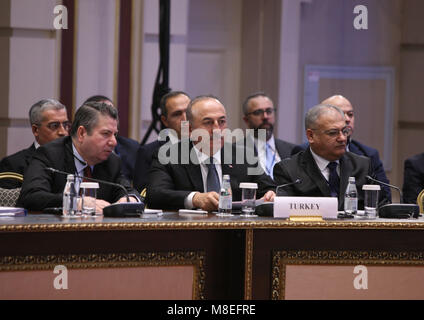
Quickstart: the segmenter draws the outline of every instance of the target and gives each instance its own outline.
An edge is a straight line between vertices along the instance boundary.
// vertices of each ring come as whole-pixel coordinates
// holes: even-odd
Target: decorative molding
[[[245,256],[245,268],[244,299],[247,300],[251,300],[252,298],[252,274],[253,252],[253,230],[246,230],[245,239],[246,239]]]
[[[314,229],[318,230],[323,229],[336,230],[341,229],[368,230],[366,229],[379,230],[424,230],[424,223],[420,220],[396,221],[392,220],[388,221],[349,221],[337,220],[318,222],[295,222],[284,219],[275,219],[271,218],[267,219],[249,220],[244,219],[228,221],[220,221],[211,217],[209,219],[205,217],[203,221],[192,221],[188,220],[170,221],[147,221],[141,219],[135,223],[133,218],[131,222],[124,222],[120,221],[112,222],[110,218],[105,222],[95,222],[83,221],[85,222],[70,221],[43,223],[0,224],[0,232],[44,232],[67,231],[99,231],[122,230],[193,230],[216,229]]]
[[[193,299],[197,300],[201,300],[205,299],[204,291],[206,274],[205,271],[205,252],[201,251],[172,251],[168,252],[154,252],[132,253],[85,254],[47,255],[9,256],[0,257],[0,272],[21,271],[53,270],[56,265],[64,265],[69,269],[87,269],[110,268],[149,267],[176,266],[194,266],[193,291]]]
[[[283,250],[281,251],[274,251],[272,257],[271,297],[272,300],[278,300],[286,298],[285,297],[286,265],[378,265],[391,266],[395,265],[406,266],[424,266],[424,252],[390,251],[360,251],[312,250],[293,250],[287,251]]]

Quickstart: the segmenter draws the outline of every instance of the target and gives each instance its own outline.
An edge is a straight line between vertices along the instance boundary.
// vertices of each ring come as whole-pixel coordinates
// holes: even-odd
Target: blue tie
[[[329,177],[329,185],[332,198],[333,197],[338,197],[340,185],[340,180],[336,170],[338,164],[336,163],[338,162],[331,162],[326,166],[328,167],[330,172]]]
[[[275,151],[274,153],[269,143],[267,143],[266,146],[266,168],[267,174],[273,178],[273,168],[275,161]]]
[[[207,184],[207,192],[216,191],[219,195],[220,191],[220,183],[217,171],[214,163],[214,159],[212,156],[208,165]]]

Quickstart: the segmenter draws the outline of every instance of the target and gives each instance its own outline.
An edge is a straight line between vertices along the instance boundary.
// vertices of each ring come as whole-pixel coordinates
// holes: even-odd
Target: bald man
[[[371,159],[371,164],[375,179],[379,180],[386,183],[390,183],[387,177],[382,163],[379,157],[378,150],[365,145],[352,138],[352,134],[350,134],[347,139],[346,150],[347,151],[360,155],[368,157]],[[351,128],[354,133],[355,119],[354,110],[350,101],[342,95],[334,95],[324,100],[320,104],[336,106],[340,108],[344,113],[346,126],[352,127]],[[308,143],[307,143],[294,147],[292,154],[293,155],[308,148]],[[385,198],[391,201],[391,192],[390,188],[381,185]]]

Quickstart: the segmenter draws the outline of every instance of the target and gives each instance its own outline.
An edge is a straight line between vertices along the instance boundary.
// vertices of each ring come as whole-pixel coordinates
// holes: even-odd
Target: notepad
[[[10,207],[6,207],[0,206],[0,217],[15,217],[26,216],[27,214],[27,210],[23,208]]]

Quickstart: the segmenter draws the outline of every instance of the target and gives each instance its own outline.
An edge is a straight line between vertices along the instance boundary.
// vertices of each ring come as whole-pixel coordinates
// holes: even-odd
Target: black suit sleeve
[[[419,169],[416,162],[411,159],[407,159],[404,164],[404,171],[403,194],[403,198],[405,203],[416,203],[418,195],[424,188],[424,171]]]
[[[24,181],[18,201],[18,205],[33,211],[40,211],[45,208],[50,207],[62,207],[62,195],[65,177],[55,177],[53,173],[50,172],[44,169],[52,166],[50,161],[45,153],[39,151],[34,155],[32,160],[25,173]],[[52,186],[57,185],[59,179],[64,181],[60,184],[61,188],[52,189]]]
[[[140,145],[138,149],[135,163],[134,172],[133,184],[135,189],[136,189],[140,192],[147,187],[148,183],[148,178],[149,170],[151,166],[153,154],[152,149],[145,146]]]
[[[172,210],[176,210],[184,207],[184,199],[192,192],[185,190],[178,190],[178,189],[174,181],[180,181],[186,178],[182,171],[184,169],[178,164],[174,169],[172,164],[161,164],[158,158],[158,153],[154,152],[153,158],[148,177],[149,182],[147,188],[147,203],[150,208],[158,208]]]

